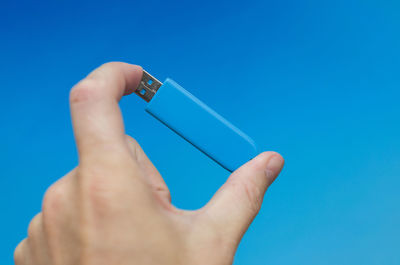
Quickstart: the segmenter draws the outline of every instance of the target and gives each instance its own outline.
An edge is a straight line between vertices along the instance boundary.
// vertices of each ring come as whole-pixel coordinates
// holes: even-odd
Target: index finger
[[[103,65],[96,69],[76,85],[72,88],[70,95],[70,106],[72,119],[77,146],[81,163],[82,160],[109,154],[120,153],[130,153],[126,145],[124,127],[122,116],[118,103],[122,96],[133,92],[140,82],[142,75],[142,68],[139,66],[118,62],[111,62]]]

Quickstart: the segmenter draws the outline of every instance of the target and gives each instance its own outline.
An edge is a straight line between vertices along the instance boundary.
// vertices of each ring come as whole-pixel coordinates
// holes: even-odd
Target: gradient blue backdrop
[[[104,62],[118,60],[139,64],[159,78],[171,77],[249,134],[263,150],[278,150],[286,159],[286,166],[280,177],[268,192],[262,210],[243,240],[238,250],[235,264],[312,265],[331,264],[400,265],[400,123],[399,93],[400,81],[400,5],[398,1],[347,0],[323,1],[316,0],[222,1],[111,1],[104,3],[97,1],[3,1],[0,7],[0,139],[0,180],[1,194],[0,259],[2,264],[11,264],[14,246],[26,236],[26,229],[30,220],[40,209],[42,196],[48,186],[77,165],[77,158],[69,116],[68,95],[70,88],[90,71]],[[229,174],[143,111],[145,103],[135,96],[129,96],[121,101],[127,132],[138,140],[163,175],[172,192],[173,202],[179,207],[195,209],[205,204]]]

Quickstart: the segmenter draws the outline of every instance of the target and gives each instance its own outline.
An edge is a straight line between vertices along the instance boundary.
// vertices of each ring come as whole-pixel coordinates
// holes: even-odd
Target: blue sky
[[[351,0],[321,1],[314,0],[252,1],[120,1],[13,1],[5,0],[0,9],[0,123],[1,220],[0,259],[6,264],[12,264],[13,247],[25,236],[29,221],[40,209],[42,196],[48,186],[76,166],[77,158],[69,115],[68,94],[71,87],[93,69],[104,62],[119,60],[141,65],[159,79],[172,78],[250,135],[262,150],[276,150],[286,158],[286,168],[268,192],[261,212],[244,238],[238,250],[235,264],[259,265],[330,264],[400,265],[399,247],[400,243],[400,111],[399,104],[400,90],[400,4],[396,1]],[[146,103],[133,95],[121,101],[127,133],[136,138],[163,175],[172,193],[173,202],[181,208],[196,209],[205,204],[227,177],[228,173],[143,111]]]

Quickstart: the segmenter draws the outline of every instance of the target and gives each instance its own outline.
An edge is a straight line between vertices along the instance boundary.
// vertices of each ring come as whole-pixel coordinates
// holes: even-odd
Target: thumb
[[[272,152],[264,152],[242,166],[233,173],[205,207],[204,210],[214,226],[225,235],[239,242],[241,238],[259,211],[261,207],[264,195],[267,189],[277,177],[283,167],[284,159],[278,153]]]

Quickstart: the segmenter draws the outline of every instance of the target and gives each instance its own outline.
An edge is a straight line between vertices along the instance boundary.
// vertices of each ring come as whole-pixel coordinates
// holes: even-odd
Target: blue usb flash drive
[[[220,165],[229,171],[233,171],[257,155],[257,151],[254,141],[244,133],[178,84],[169,78],[163,84],[145,71],[143,71],[143,77],[135,93],[148,102],[146,111],[201,151]]]

